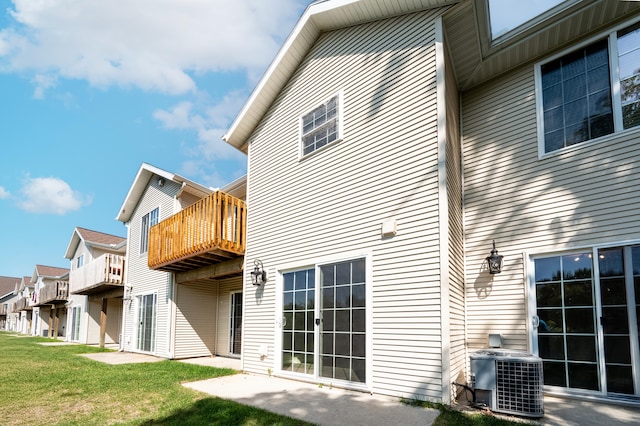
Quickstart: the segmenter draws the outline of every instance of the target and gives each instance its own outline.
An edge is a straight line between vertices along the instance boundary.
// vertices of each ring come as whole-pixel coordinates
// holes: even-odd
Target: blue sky
[[[75,226],[126,237],[126,227],[114,219],[143,161],[211,187],[218,187],[246,174],[246,157],[220,140],[310,0],[88,0],[0,0],[0,276],[31,276],[36,264],[70,267],[64,255]]]

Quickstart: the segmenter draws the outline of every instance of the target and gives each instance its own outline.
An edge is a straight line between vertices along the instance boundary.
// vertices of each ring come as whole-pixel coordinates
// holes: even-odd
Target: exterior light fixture
[[[264,270],[262,262],[256,258],[254,261],[254,268],[251,274],[252,280],[252,284],[258,286],[267,282],[267,274]]]
[[[493,242],[493,248],[490,255],[486,259],[488,265],[489,273],[494,274],[500,273],[503,265],[503,256],[498,254],[495,244],[495,239]]]

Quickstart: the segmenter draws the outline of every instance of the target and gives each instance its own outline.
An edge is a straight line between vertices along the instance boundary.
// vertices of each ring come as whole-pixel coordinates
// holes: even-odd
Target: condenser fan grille
[[[496,411],[536,417],[543,415],[543,384],[542,363],[538,361],[531,362],[519,359],[496,358]]]

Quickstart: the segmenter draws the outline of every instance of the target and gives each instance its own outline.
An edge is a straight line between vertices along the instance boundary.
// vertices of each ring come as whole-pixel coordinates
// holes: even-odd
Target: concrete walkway
[[[431,425],[439,414],[439,410],[408,406],[401,403],[398,399],[339,389],[326,386],[321,387],[316,384],[265,376],[248,374],[238,374],[229,376],[183,384],[186,387],[225,399],[260,408],[279,414],[299,419],[319,425]]]
[[[630,425],[640,425],[640,408],[636,406],[621,405],[606,403],[599,401],[591,401],[556,397],[552,396],[544,396],[544,405],[545,415],[540,423],[544,425],[573,426]]]

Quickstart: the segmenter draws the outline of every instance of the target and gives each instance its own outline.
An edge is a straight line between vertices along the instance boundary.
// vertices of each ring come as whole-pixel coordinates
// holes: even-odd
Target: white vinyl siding
[[[467,328],[469,349],[487,347],[487,333],[502,333],[507,347],[527,350],[526,292],[523,252],[530,251],[541,253],[640,238],[639,199],[636,189],[640,183],[640,152],[637,141],[637,133],[627,132],[611,135],[606,144],[591,144],[579,150],[570,150],[539,160],[537,149],[536,106],[533,65],[528,65],[463,95],[463,124],[467,306]],[[483,270],[483,260],[490,252],[492,239],[505,260],[502,273],[492,276]]]
[[[261,287],[251,287],[248,270],[245,275],[243,366],[245,370],[264,374],[273,367],[276,329],[275,271],[291,264],[315,264],[318,259],[371,252],[372,272],[371,334],[372,352],[367,354],[371,367],[370,389],[376,393],[442,400],[439,220],[438,213],[437,122],[434,20],[438,10],[388,19],[322,34],[252,136],[249,147],[249,162],[247,263],[261,259],[269,275],[269,281]],[[298,160],[299,124],[295,119],[339,90],[343,92],[344,139],[319,155]],[[394,219],[399,230],[393,238],[381,238],[380,227],[384,219]],[[261,346],[267,347],[268,356],[260,358]]]
[[[146,253],[141,255],[140,250],[141,217],[158,207],[161,216],[157,219],[161,221],[174,213],[175,197],[181,186],[172,181],[167,181],[163,187],[158,187],[153,184],[157,179],[152,178],[149,185],[144,192],[130,219],[128,233],[128,240],[126,270],[126,285],[132,287],[132,294],[134,298],[138,295],[157,292],[156,333],[155,354],[164,357],[170,357],[170,314],[173,303],[173,277],[171,273],[159,271],[149,270]],[[123,328],[124,340],[124,350],[129,351],[135,351],[136,319],[136,305],[134,300],[124,300],[124,307],[125,311]]]

